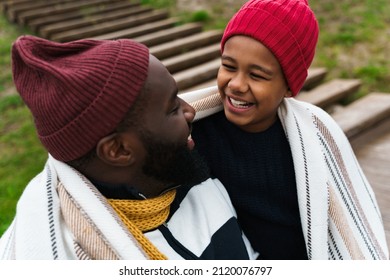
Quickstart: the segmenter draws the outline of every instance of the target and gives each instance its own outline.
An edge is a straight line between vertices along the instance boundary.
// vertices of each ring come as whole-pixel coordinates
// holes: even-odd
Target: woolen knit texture
[[[65,43],[59,43],[32,36],[21,36],[12,46],[12,65],[14,82],[19,93],[31,112],[33,116],[39,138],[50,154],[58,160],[65,162],[80,158],[94,148],[100,139],[113,131],[132,106],[140,92],[147,77],[149,54],[147,47],[134,41],[126,39],[113,41],[107,40],[82,40]]]
[[[318,23],[306,0],[251,0],[244,4],[241,8],[230,20],[224,32],[221,42],[221,51],[223,52],[224,46],[227,40],[234,35],[245,35],[254,38],[263,44],[272,52],[279,62],[286,78],[288,85],[294,96],[300,91],[303,86],[308,74],[308,70],[314,57],[319,31]]]

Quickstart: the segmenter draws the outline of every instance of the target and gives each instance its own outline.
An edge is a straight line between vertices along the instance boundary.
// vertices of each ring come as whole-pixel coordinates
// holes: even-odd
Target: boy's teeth
[[[249,103],[242,101],[235,100],[231,98],[229,98],[233,106],[239,108],[245,108],[249,107],[250,103]]]

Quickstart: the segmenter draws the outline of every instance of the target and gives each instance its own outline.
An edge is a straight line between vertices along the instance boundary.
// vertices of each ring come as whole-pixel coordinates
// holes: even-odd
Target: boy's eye
[[[231,71],[235,70],[235,67],[233,65],[227,64],[222,64],[223,67],[228,70]]]
[[[262,74],[252,72],[250,75],[253,79],[260,80],[268,80],[270,79]]]
[[[258,79],[262,79],[264,77],[260,75],[255,73],[251,73],[251,76],[254,78]]]

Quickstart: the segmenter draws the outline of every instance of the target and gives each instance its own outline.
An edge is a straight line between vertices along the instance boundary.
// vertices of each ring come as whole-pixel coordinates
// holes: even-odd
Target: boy
[[[306,0],[250,0],[230,20],[225,30],[221,43],[221,64],[217,79],[218,87],[183,94],[182,97],[196,108],[199,121],[195,122],[192,135],[197,144],[197,150],[206,158],[213,176],[221,180],[228,192],[236,209],[239,222],[255,250],[259,252],[262,259],[388,259],[389,254],[380,213],[374,194],[358,163],[347,139],[340,128],[328,114],[319,108],[292,98],[298,94],[306,79],[308,69],[313,59],[319,31],[317,21]]]

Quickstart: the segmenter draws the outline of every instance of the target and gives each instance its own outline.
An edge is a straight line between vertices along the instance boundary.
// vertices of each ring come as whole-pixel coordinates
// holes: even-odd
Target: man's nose
[[[183,113],[187,121],[187,122],[191,123],[194,120],[195,116],[196,113],[194,108],[189,104],[183,100],[181,99],[183,109]]]

